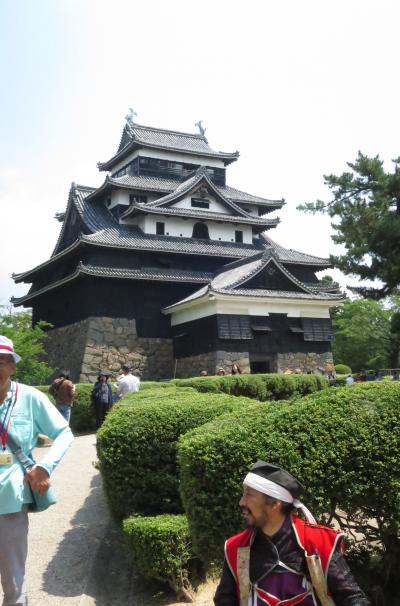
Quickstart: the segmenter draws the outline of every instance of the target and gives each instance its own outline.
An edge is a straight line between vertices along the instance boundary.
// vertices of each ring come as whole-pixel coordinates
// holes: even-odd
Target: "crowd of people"
[[[122,372],[114,385],[115,393],[109,380],[112,375],[110,371],[101,370],[91,393],[92,404],[95,412],[96,420],[96,429],[99,429],[103,423],[108,412],[111,408],[114,402],[119,401],[126,393],[139,391],[140,387],[140,380],[136,372],[134,373],[130,364],[127,363],[122,366]],[[75,392],[75,386],[71,380],[69,370],[62,370],[59,375],[52,383],[49,389],[49,393],[54,397],[56,408],[67,422],[69,425]]]

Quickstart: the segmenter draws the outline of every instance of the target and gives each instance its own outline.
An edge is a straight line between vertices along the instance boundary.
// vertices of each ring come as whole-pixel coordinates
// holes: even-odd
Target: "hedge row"
[[[77,384],[71,415],[70,425],[73,431],[78,432],[95,431],[95,415],[91,403],[91,393],[93,389],[93,384]],[[48,396],[50,400],[54,403],[54,398],[48,392],[50,386],[38,386],[37,388]]]
[[[176,593],[178,597],[190,598],[189,564],[192,558],[191,543],[186,515],[165,515],[147,517],[143,516],[133,516],[123,521],[122,527],[125,540],[136,563],[137,572],[144,577],[167,581],[170,586]]]
[[[335,389],[324,390],[292,403],[283,403],[279,406],[265,406],[256,403],[239,413],[235,411],[195,429],[181,437],[178,448],[182,499],[188,518],[195,551],[204,562],[217,561],[222,557],[224,540],[228,536],[239,531],[243,525],[238,506],[244,476],[252,463],[259,458],[279,464],[295,475],[308,488],[303,501],[321,521],[327,512],[339,517],[344,510],[351,524],[364,534],[369,545],[380,545],[382,558],[380,571],[385,570],[386,587],[395,586],[395,576],[400,568],[399,540],[396,536],[400,523],[400,458],[397,453],[400,442],[400,385],[388,383],[370,383]]]
[[[270,400],[285,400],[300,397],[328,387],[329,383],[327,379],[321,375],[295,375],[273,374],[261,374],[257,375],[239,375],[219,377],[199,377],[188,379],[175,380],[171,382],[177,386],[186,387],[191,387],[200,392],[208,392],[217,393],[222,392],[237,396],[242,396],[263,401]]]
[[[179,493],[179,481],[176,460],[176,447],[180,435],[225,413],[241,409],[253,403],[245,398],[236,398],[223,394],[202,394],[189,390],[178,389],[173,385],[170,389],[162,388],[136,394],[128,394],[124,399],[124,403],[115,405],[97,434],[97,448],[104,487],[113,516],[120,520],[136,512],[144,514],[173,513],[180,513],[182,509]]]

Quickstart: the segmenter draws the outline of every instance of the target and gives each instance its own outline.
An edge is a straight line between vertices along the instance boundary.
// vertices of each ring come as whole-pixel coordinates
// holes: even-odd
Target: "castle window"
[[[238,243],[243,243],[243,231],[239,230],[236,230],[235,233],[235,242]]]
[[[221,339],[253,339],[253,335],[250,322],[250,317],[243,315],[227,315],[217,314],[218,330],[218,337]]]
[[[332,325],[330,319],[318,318],[302,318],[302,326],[304,333],[304,341],[330,341],[333,335],[332,332]]]
[[[165,223],[163,222],[156,222],[156,234],[159,235],[165,235]]]
[[[194,238],[203,239],[209,240],[210,239],[207,225],[199,222],[194,224],[193,229],[192,237]]]
[[[209,207],[210,205],[208,200],[205,200],[196,198],[192,198],[191,201],[191,206],[197,208],[209,209]]]

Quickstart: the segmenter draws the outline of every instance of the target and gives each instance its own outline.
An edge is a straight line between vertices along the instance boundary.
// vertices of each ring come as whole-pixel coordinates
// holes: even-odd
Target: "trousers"
[[[0,535],[2,545],[0,551],[0,574],[2,587],[4,596],[3,606],[27,606],[27,598],[25,570],[27,555],[28,529],[29,524],[28,519],[27,507],[25,507],[21,512],[0,515]]]
[[[63,404],[56,402],[56,407],[57,409],[63,417],[68,423],[70,422],[71,412],[71,406],[66,404]]]

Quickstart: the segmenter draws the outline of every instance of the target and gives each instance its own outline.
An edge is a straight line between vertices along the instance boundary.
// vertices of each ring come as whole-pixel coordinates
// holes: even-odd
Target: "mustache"
[[[249,508],[242,506],[240,508],[242,513],[245,514],[251,514],[251,512]]]

